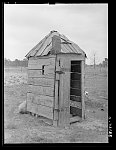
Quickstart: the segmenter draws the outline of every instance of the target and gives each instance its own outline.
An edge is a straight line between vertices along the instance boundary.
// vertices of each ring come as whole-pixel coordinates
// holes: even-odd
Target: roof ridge
[[[68,50],[70,52],[68,53],[73,53],[82,54],[82,55],[86,53],[77,45],[77,44],[72,41],[71,41],[64,35],[59,33],[58,31],[52,30],[53,31],[49,31],[51,32],[43,38],[38,44],[31,49],[25,57],[27,57],[27,58],[31,56],[43,56],[48,54],[51,50],[50,46],[51,47],[52,38],[54,35],[59,36],[59,37],[61,40],[61,45],[62,53],[67,53]]]

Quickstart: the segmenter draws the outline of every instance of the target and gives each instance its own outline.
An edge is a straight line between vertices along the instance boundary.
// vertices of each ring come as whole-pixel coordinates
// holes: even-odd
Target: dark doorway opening
[[[71,68],[70,83],[70,117],[73,117],[77,116],[82,117],[82,113],[81,102],[81,61],[71,61]]]

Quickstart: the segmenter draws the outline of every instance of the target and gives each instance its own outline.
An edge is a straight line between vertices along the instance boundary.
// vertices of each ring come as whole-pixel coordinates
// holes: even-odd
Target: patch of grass
[[[71,144],[73,142],[76,142],[76,139],[72,137],[70,140]]]
[[[87,100],[86,102],[85,100],[85,105],[89,106],[93,108],[103,108],[103,105],[105,105],[101,102],[89,100]]]
[[[69,142],[80,143],[84,142],[101,141],[99,140],[104,139],[102,135],[97,136],[99,132],[103,132],[101,131],[97,131],[94,133],[90,134],[92,130],[94,130],[92,125],[88,125],[88,127],[93,128],[90,130],[85,126],[87,128],[79,128],[79,130],[82,130],[80,134],[79,131],[74,130],[74,134],[73,132],[72,134],[68,131],[63,137],[57,134],[64,134],[62,133],[56,133],[56,136],[51,136],[53,135],[52,130],[46,133],[42,133],[41,128],[39,130],[39,126],[45,126],[45,131],[49,130],[46,128],[47,124],[38,118],[39,119],[35,119],[35,117],[32,117],[28,115],[21,115],[15,111],[15,108],[18,108],[19,104],[25,100],[26,99],[26,95],[28,88],[26,83],[27,79],[27,75],[26,71],[22,70],[22,71],[18,68],[17,70],[13,68],[13,69],[8,70],[5,75],[6,86],[5,87],[5,118],[6,122],[5,129],[9,129],[11,131],[13,130],[12,134],[12,138],[9,137],[9,143],[25,143],[23,142],[30,143],[48,143],[63,142],[67,141]],[[93,68],[89,67],[85,69],[85,90],[88,91],[90,100],[88,98],[85,102],[86,107],[91,106],[89,107],[104,109],[103,105],[105,101],[102,102],[102,98],[100,98],[100,96],[107,97],[107,78],[103,76],[105,73],[103,69],[100,73],[99,67],[96,71]],[[99,112],[95,111],[93,116],[103,119],[104,115],[103,111],[99,113]],[[36,129],[37,127],[37,131],[31,132],[32,127]],[[91,117],[91,113],[92,112],[88,113]],[[9,133],[8,130],[4,131]],[[87,120],[90,117],[88,116]],[[64,131],[59,131],[62,132]],[[102,136],[101,138],[99,137]]]
[[[8,129],[17,129],[17,125],[13,124],[8,124],[8,126],[7,124],[5,128]]]
[[[35,137],[31,137],[31,141],[33,142],[42,143],[52,143],[54,142],[50,139],[44,138],[45,137],[33,136]]]

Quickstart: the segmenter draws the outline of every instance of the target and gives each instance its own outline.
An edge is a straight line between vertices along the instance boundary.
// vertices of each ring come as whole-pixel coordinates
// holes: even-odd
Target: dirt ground
[[[83,122],[79,122],[72,124],[71,124],[70,128],[64,129],[65,128],[54,127],[47,124],[39,117],[37,118],[28,114],[20,114],[18,111],[18,107],[25,99],[26,101],[27,83],[27,70],[24,68],[11,68],[5,69],[4,80],[4,143],[108,143],[108,112],[107,77],[107,68],[101,68],[97,67],[95,70],[91,67],[86,67],[85,70],[85,90],[88,91],[88,97],[85,98],[86,114],[86,118]]]

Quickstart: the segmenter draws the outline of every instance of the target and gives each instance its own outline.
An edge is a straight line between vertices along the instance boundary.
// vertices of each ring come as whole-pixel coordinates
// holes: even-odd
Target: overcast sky
[[[54,5],[44,4],[40,5],[40,4],[33,5],[29,4],[30,5],[22,4],[5,4],[4,7],[4,57],[11,60],[20,59],[20,60],[24,59],[26,54],[42,39],[52,30],[56,30],[61,34],[63,34],[72,41],[79,45],[81,49],[83,49],[87,55],[86,63],[90,64],[93,63],[93,56],[96,52],[96,63],[102,62],[105,57],[108,57],[108,53],[107,46],[108,45],[107,38],[108,30],[107,32],[108,24],[108,5],[106,4],[63,4],[58,4]]]

